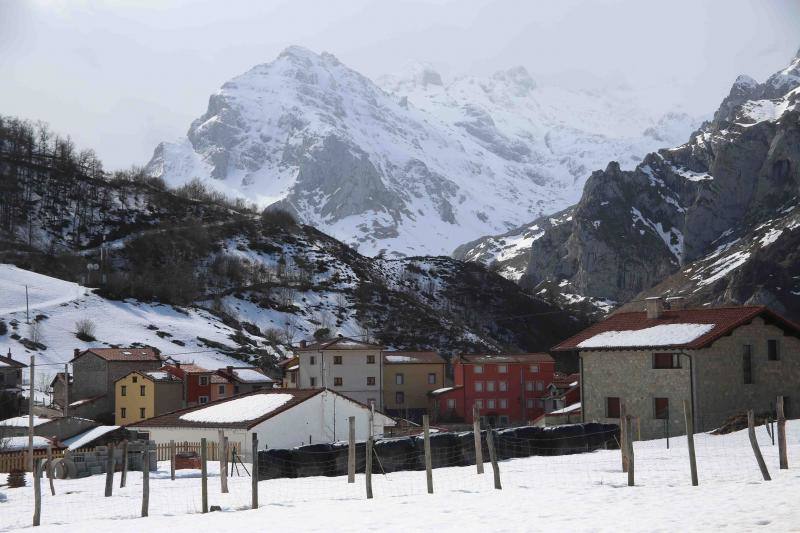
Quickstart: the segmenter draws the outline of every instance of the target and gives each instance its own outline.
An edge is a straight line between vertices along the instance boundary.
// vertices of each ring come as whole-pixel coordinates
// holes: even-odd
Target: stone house
[[[50,418],[33,416],[34,435],[61,441],[92,428],[96,427],[97,423],[92,420],[72,416],[66,417]],[[18,416],[0,421],[0,438],[15,437],[20,437],[28,435],[29,421],[29,416]]]
[[[117,380],[115,384],[115,424],[120,425],[125,425],[186,407],[185,401],[183,380],[162,369],[153,371],[135,371]]]
[[[298,357],[294,356],[293,357],[289,357],[278,362],[278,366],[282,371],[282,375],[281,388],[298,388],[298,380],[297,378],[299,366],[299,361]]]
[[[374,404],[376,409],[383,410],[383,346],[339,336],[335,339],[307,344],[303,340],[295,351],[298,358],[297,381],[299,388],[307,389],[327,388],[366,404]]]
[[[22,388],[22,369],[27,367],[27,365],[14,359],[9,348],[7,356],[0,356],[0,391],[6,391],[16,393]]]
[[[115,382],[134,371],[157,370],[161,365],[161,358],[155,348],[92,348],[82,351],[76,349],[72,360],[73,382],[70,392],[70,412],[92,418],[103,418],[112,419],[114,414]]]
[[[64,372],[58,372],[53,378],[50,383],[50,387],[52,391],[53,405],[62,409],[66,401],[69,401],[69,395],[72,391],[73,375],[69,373],[65,374]]]
[[[423,414],[427,414],[429,406],[429,393],[444,386],[446,361],[435,352],[407,352],[393,351],[383,353],[384,377],[383,405],[387,414],[419,422]]]
[[[616,313],[557,345],[553,351],[577,351],[580,361],[582,413],[584,421],[613,422],[619,418],[620,405],[624,404],[627,414],[637,417],[642,437],[647,439],[685,433],[684,400],[692,408],[695,431],[702,432],[718,427],[731,416],[752,409],[759,413],[774,412],[777,396],[784,396],[786,416],[790,418],[800,418],[800,327],[764,306],[751,306],[683,309],[676,305],[667,310],[661,298],[651,298],[646,301],[646,311]]]

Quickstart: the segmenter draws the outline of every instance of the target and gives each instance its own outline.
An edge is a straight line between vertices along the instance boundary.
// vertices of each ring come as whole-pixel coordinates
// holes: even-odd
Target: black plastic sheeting
[[[544,428],[529,426],[494,430],[495,446],[498,460],[535,456],[561,455],[591,452],[600,449],[618,449],[619,427],[613,424],[587,423]],[[259,452],[259,480],[319,476],[347,476],[348,445],[345,441],[329,444],[314,444],[288,449],[272,449]],[[372,472],[378,474],[414,470],[424,470],[424,439],[420,436],[375,439]],[[430,434],[432,468],[466,466],[475,464],[475,442],[473,432],[437,433]],[[362,474],[365,470],[366,443],[356,442],[356,471]],[[480,433],[484,463],[490,462],[485,430]]]

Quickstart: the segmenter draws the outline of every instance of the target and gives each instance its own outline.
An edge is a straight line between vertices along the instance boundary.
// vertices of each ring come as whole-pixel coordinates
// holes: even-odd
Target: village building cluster
[[[298,343],[293,356],[278,362],[279,375],[271,377],[258,367],[232,366],[210,369],[162,356],[154,347],[93,348],[73,353],[71,373],[59,373],[52,381],[54,416],[36,417],[35,434],[59,444],[91,431],[100,436],[125,428],[157,442],[212,440],[222,428],[246,455],[253,434],[267,447],[286,447],[346,439],[349,417],[356,417],[358,439],[373,434],[393,434],[417,431],[423,415],[429,415],[432,424],[453,429],[470,426],[478,416],[483,426],[549,426],[585,422],[617,423],[623,410],[637,419],[640,439],[681,433],[689,412],[698,431],[709,431],[747,410],[774,412],[776,396],[784,396],[786,417],[800,417],[800,327],[764,306],[682,308],[680,302],[651,298],[643,311],[616,312],[544,353],[457,354],[447,359],[433,351],[395,351],[371,342],[344,337]],[[21,391],[24,365],[10,354],[0,358],[0,385],[4,390]],[[27,435],[27,416],[0,421],[0,439]],[[568,352],[578,367],[564,372],[557,363]]]

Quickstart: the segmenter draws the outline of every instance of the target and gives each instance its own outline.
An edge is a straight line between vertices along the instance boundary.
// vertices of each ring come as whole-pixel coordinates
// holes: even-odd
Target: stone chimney
[[[227,366],[226,369],[228,376],[233,377],[234,375],[233,370],[233,366]]]
[[[301,349],[305,349],[307,347],[307,343],[306,340],[300,340],[299,345]]]
[[[645,299],[646,317],[649,319],[657,319],[661,317],[663,313],[664,309],[664,300],[660,297],[649,297]]]
[[[8,349],[7,358],[9,359],[13,359],[12,353],[10,347]]]
[[[73,353],[74,357],[77,357],[79,355],[80,351],[78,348],[75,348]]]
[[[174,365],[177,369],[179,369],[181,368],[181,364],[180,361],[176,361],[175,360]]]

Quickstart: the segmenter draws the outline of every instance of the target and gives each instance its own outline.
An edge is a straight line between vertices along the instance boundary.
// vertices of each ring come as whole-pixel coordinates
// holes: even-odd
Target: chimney
[[[78,348],[75,348],[74,351],[74,357],[77,357],[79,355],[80,351]]]
[[[179,369],[181,368],[181,364],[180,361],[176,361],[175,360],[174,365],[177,369]]]
[[[9,346],[7,356],[8,359],[13,359],[12,353]]]
[[[300,340],[299,345],[301,349],[305,349],[307,345],[307,344],[306,340]]]
[[[226,369],[227,374],[232,377],[234,376],[233,370],[233,366],[227,366]]]
[[[662,297],[649,297],[645,299],[646,317],[649,319],[657,319],[661,317],[663,313],[664,307],[664,303]]]
[[[685,297],[680,296],[675,297],[671,297],[666,299],[668,309],[673,310],[680,310],[685,309],[686,301]]]

